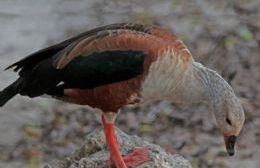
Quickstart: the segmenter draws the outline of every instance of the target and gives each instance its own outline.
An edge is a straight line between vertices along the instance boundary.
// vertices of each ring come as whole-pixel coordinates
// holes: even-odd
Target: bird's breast
[[[191,65],[192,59],[187,60],[183,59],[182,55],[170,49],[167,49],[162,52],[162,56],[157,58],[156,61],[152,62],[150,66],[149,65],[149,70],[142,84],[141,89],[140,95],[141,95],[143,101],[166,100],[176,102],[181,101],[183,94],[185,90],[185,86],[187,82],[187,80],[191,74]]]

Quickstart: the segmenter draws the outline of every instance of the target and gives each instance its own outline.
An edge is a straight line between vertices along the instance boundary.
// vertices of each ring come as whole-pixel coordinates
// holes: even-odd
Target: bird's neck
[[[201,102],[205,102],[209,104],[209,105],[216,104],[222,104],[224,99],[224,96],[230,95],[230,96],[234,95],[232,88],[229,85],[218,73],[210,69],[205,67],[199,63],[195,62],[191,62],[191,67],[186,74],[182,77],[182,81],[181,84],[177,84],[178,80],[174,80],[177,81],[172,83],[173,87],[175,87],[174,92],[175,93],[171,93],[170,101],[177,102],[175,103],[190,104],[196,104]]]
[[[174,88],[175,86],[174,93],[171,93],[170,101],[177,103],[186,104],[196,104],[205,101],[207,101],[208,96],[207,92],[208,92],[210,86],[208,85],[207,68],[200,64],[194,61],[190,64],[190,68],[185,71],[187,72],[183,74],[185,75],[182,75],[181,79],[175,79],[173,83],[172,84]],[[177,83],[181,83],[182,84],[177,84]]]
[[[193,88],[197,88],[197,94],[199,94],[201,98],[201,101],[205,101],[211,105],[215,105],[219,104],[219,108],[223,102],[227,97],[228,96],[235,96],[233,91],[229,84],[216,72],[210,69],[205,67],[199,63],[195,62],[193,64],[193,83],[195,84]]]

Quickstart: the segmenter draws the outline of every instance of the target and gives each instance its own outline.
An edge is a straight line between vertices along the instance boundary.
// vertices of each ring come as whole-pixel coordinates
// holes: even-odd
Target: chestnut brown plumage
[[[244,121],[244,112],[239,102],[232,89],[224,79],[215,72],[194,61],[189,51],[180,39],[171,33],[160,27],[152,25],[145,25],[130,23],[123,23],[104,26],[88,31],[70,39],[32,54],[8,67],[18,71],[20,77],[12,84],[0,92],[0,106],[2,106],[9,100],[17,94],[32,97],[36,97],[45,94],[61,100],[78,104],[87,105],[103,110],[102,121],[107,142],[110,149],[111,163],[115,164],[117,168],[124,168],[128,166],[135,166],[149,160],[146,148],[141,148],[123,158],[120,153],[114,131],[114,124],[117,113],[121,107],[125,105],[157,100],[167,100],[172,102],[185,104],[196,103],[204,101],[211,105],[219,127],[225,138],[225,142],[229,155],[234,155],[234,143],[242,128]],[[136,158],[134,155],[140,155]]]

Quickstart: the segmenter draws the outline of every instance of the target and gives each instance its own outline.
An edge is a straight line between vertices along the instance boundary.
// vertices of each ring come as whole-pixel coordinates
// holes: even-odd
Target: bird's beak
[[[235,149],[234,149],[237,137],[233,135],[232,136],[228,136],[224,135],[224,139],[227,152],[229,155],[229,156],[233,156],[235,153]]]

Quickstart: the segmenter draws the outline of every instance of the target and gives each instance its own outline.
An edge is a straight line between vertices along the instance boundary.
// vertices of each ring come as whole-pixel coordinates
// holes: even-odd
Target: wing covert
[[[130,50],[126,51],[121,51],[109,51],[94,53],[86,57],[82,56],[79,56],[75,58],[62,70],[64,86],[66,88],[74,88],[87,89],[92,88],[103,85],[121,81],[133,78],[143,73],[143,66],[146,54],[141,51],[134,51]]]

